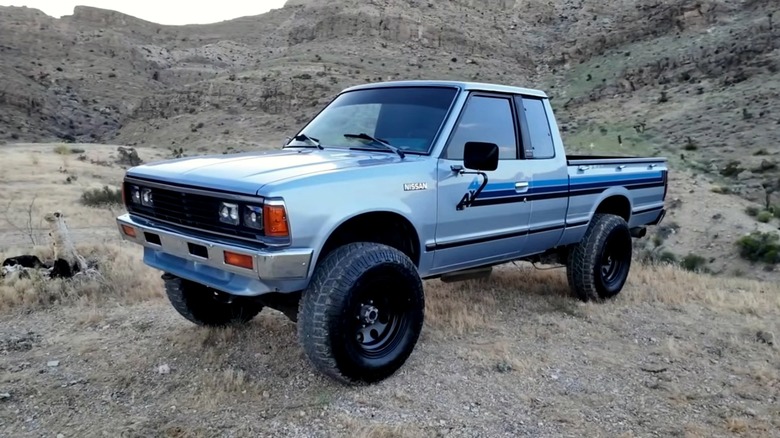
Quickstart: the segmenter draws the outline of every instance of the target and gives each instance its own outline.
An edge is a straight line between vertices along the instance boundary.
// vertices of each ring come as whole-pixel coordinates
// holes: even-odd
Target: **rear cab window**
[[[555,152],[552,134],[544,103],[544,99],[535,97],[522,96],[516,98],[516,105],[525,115],[525,126],[522,126],[526,132],[527,140],[523,142],[524,146],[524,157],[527,159],[549,159],[555,157]]]

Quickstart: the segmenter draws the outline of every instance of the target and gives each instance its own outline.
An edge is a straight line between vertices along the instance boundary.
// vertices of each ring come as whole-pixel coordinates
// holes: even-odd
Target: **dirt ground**
[[[294,436],[298,437],[505,436],[779,436],[780,353],[770,337],[780,329],[780,292],[777,285],[744,280],[719,281],[670,268],[634,267],[629,285],[616,301],[606,304],[582,304],[566,296],[565,273],[509,265],[488,281],[449,285],[427,282],[427,323],[415,353],[398,374],[374,387],[345,387],[313,372],[296,342],[295,326],[279,313],[265,310],[245,328],[201,329],[182,319],[160,296],[133,303],[131,298],[99,298],[100,305],[85,299],[26,312],[7,312],[0,321],[0,428],[5,436],[124,436]]]

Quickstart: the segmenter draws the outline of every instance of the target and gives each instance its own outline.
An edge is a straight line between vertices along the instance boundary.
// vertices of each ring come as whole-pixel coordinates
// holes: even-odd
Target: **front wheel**
[[[304,352],[317,369],[324,374],[346,383],[373,383],[391,376],[403,365],[412,352],[422,329],[424,317],[424,298],[422,282],[413,263],[405,254],[389,246],[373,243],[351,243],[336,249],[329,254],[317,268],[308,288],[304,292],[299,305],[298,333]]]
[[[620,293],[627,279],[630,269],[632,254],[632,242],[629,228],[625,220],[619,216],[608,214],[595,214],[581,242],[572,249],[567,260],[567,271],[568,281],[573,294],[582,301],[610,299]]]
[[[198,325],[214,327],[246,323],[253,319],[263,308],[261,304],[242,297],[231,296],[215,290],[204,285],[170,275],[166,273],[163,277],[166,293],[173,307],[181,316]]]

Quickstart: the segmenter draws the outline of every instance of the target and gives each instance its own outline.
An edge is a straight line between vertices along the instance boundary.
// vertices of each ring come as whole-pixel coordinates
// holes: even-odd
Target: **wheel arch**
[[[387,210],[373,210],[359,213],[344,219],[333,228],[315,256],[313,267],[318,266],[330,252],[339,247],[346,244],[360,241],[386,244],[399,250],[410,258],[415,267],[419,267],[421,252],[421,244],[418,232],[410,220],[400,213]]]
[[[604,197],[597,205],[591,216],[591,220],[594,215],[599,214],[613,214],[623,218],[627,223],[630,221],[632,210],[630,199],[626,194],[620,193],[613,193]]]

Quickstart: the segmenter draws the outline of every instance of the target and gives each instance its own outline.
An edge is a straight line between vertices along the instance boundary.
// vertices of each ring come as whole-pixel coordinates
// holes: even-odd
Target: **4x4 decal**
[[[456,206],[456,210],[460,211],[471,206],[479,195],[484,189],[488,183],[488,176],[482,172],[460,172],[464,174],[476,174],[482,176],[483,180],[481,184],[476,176],[469,186],[467,192],[463,196],[459,203]]]

